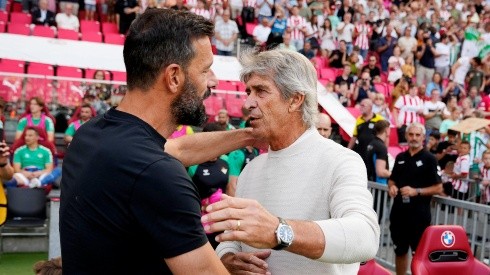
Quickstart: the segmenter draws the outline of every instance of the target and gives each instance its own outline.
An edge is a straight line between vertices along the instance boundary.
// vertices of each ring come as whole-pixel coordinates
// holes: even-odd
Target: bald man
[[[332,130],[331,124],[331,120],[329,116],[327,114],[323,113],[319,113],[318,115],[318,119],[316,123],[316,127],[319,133],[325,138],[329,138],[331,134]]]

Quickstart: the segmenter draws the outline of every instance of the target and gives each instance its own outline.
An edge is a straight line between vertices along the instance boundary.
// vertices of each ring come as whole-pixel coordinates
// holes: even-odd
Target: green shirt
[[[70,136],[72,136],[73,137],[76,131],[75,124],[73,121],[68,127],[65,132],[65,135]],[[79,120],[80,125],[83,125],[84,122],[81,120]]]
[[[193,165],[188,168],[188,174],[191,178],[195,175],[198,165]],[[226,155],[220,155],[222,156],[218,157],[226,162],[230,161],[229,160],[229,157]]]
[[[47,116],[45,116],[45,127],[44,127],[48,133],[50,132],[54,133],[54,124],[51,118]],[[22,117],[24,118],[21,118],[17,126],[17,131],[22,132],[23,132],[27,125],[27,117]],[[32,118],[32,121],[35,126],[39,126],[40,122],[41,122],[41,118]]]
[[[238,177],[242,170],[244,166],[246,158],[245,149],[242,148],[231,152],[230,151],[228,160],[229,170],[229,175]],[[253,151],[256,156],[259,154],[258,150],[254,148]]]
[[[17,149],[14,153],[13,162],[20,164],[22,169],[26,167],[32,166],[36,167],[41,170],[45,169],[47,163],[48,164],[53,163],[53,157],[51,151],[47,148],[41,145],[40,145],[34,150],[29,149],[26,144]]]

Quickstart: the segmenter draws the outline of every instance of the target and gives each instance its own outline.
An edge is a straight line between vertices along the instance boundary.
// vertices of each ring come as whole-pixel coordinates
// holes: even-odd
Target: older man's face
[[[250,110],[250,122],[251,126],[254,130],[254,135],[258,138],[267,140],[271,143],[275,141],[279,138],[287,135],[290,130],[291,121],[291,113],[288,111],[290,106],[289,101],[282,98],[281,92],[274,83],[272,78],[268,76],[252,75],[252,76],[247,83],[247,89],[246,89],[248,96],[244,106]]]

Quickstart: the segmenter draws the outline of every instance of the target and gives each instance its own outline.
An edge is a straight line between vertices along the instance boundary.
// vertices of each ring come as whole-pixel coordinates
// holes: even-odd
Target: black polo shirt
[[[384,184],[387,184],[387,178],[378,178],[376,171],[376,160],[380,159],[386,161],[386,169],[389,170],[388,153],[387,148],[384,142],[380,138],[376,136],[369,144],[367,147],[366,157],[365,162],[366,160],[366,166],[368,174],[368,180]]]
[[[98,116],[81,126],[70,145],[63,163],[63,174],[61,186],[60,225],[61,246],[64,274],[171,274],[163,259],[174,257],[191,251],[204,245],[208,241],[201,223],[200,200],[197,189],[180,162],[163,151],[165,139],[147,123],[132,115],[111,108],[106,114]]]
[[[408,150],[399,154],[396,158],[390,179],[394,181],[396,185],[399,189],[406,186],[410,186],[413,188],[422,188],[441,183],[441,179],[438,173],[437,161],[434,155],[424,149],[412,156],[411,156]],[[418,196],[410,197],[410,203],[403,203],[401,195],[399,194],[395,197],[392,212],[393,213],[401,213],[400,218],[406,219],[410,216],[416,219],[430,218],[430,206],[431,196]]]
[[[426,46],[422,56],[419,60],[419,63],[420,65],[430,69],[434,69],[435,68],[435,64],[434,55],[430,49],[430,47],[428,46]],[[417,51],[422,51],[422,46],[418,46]]]

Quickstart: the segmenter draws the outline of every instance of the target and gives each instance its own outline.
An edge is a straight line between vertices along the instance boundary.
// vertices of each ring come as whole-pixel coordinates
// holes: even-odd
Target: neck
[[[269,142],[270,146],[273,151],[277,151],[288,147],[296,141],[308,128],[304,123],[301,117],[299,120],[295,118],[294,122],[286,124],[279,130],[274,132],[270,138]]]
[[[31,115],[33,118],[37,118],[41,117],[41,112],[40,111],[38,112],[32,112]]]
[[[384,142],[386,142],[387,137],[385,133],[383,133],[376,136]]]
[[[370,112],[371,113],[364,114],[362,115],[363,119],[367,121],[367,120],[371,119],[374,115],[374,113]]]
[[[36,149],[38,146],[38,144],[36,143],[32,143],[34,144],[27,145],[28,148],[32,150]]]
[[[414,155],[423,149],[423,147],[421,146],[416,148],[410,147],[409,146],[408,152],[411,153],[409,154],[413,156]]]
[[[147,123],[157,131],[161,135],[165,138],[169,137],[177,127],[177,125],[172,117],[170,103],[173,99],[166,95],[163,91],[151,89],[147,91],[143,91],[135,89],[127,92],[124,98],[117,108],[120,111],[134,115]]]

